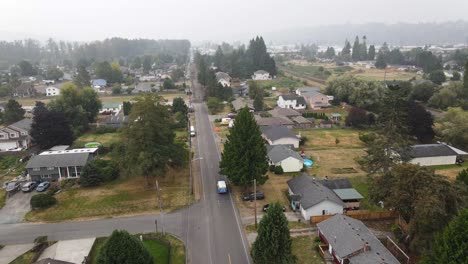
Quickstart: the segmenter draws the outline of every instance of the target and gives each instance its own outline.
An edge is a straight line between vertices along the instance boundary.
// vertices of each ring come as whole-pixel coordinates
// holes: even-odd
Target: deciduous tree
[[[456,147],[463,149],[468,149],[468,112],[460,108],[448,108],[446,114],[437,121],[435,126],[435,130],[438,136],[442,138],[443,141],[448,143]]]
[[[6,105],[4,113],[3,118],[5,124],[10,124],[18,121],[24,118],[25,111],[19,103],[15,100],[13,99],[9,99]]]
[[[88,87],[91,85],[90,76],[85,66],[81,65],[80,64],[77,68],[77,75],[74,77],[73,82],[78,88]]]
[[[424,143],[431,143],[436,133],[433,130],[433,118],[431,113],[430,113],[421,105],[413,101],[409,103],[408,112],[408,125],[409,133],[417,138],[419,142]]]
[[[105,243],[102,247],[97,257],[97,263],[102,264],[114,264],[118,263],[135,264],[153,264],[154,262],[153,258],[149,251],[145,247],[143,243],[134,236],[130,234],[124,230],[114,230],[111,236],[107,239]]]

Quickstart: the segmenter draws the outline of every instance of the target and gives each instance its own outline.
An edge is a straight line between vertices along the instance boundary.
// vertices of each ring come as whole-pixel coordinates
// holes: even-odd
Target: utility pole
[[[254,179],[254,207],[255,223],[255,229],[257,229],[257,205],[256,200],[257,202],[256,193],[256,179]]]
[[[158,201],[160,211],[161,219],[161,228],[163,235],[164,233],[163,222],[163,218],[162,203],[161,199],[159,186],[158,184],[158,180],[156,180],[156,185]]]

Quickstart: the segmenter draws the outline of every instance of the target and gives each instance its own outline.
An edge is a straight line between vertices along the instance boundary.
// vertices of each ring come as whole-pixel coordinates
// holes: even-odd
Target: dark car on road
[[[266,212],[268,210],[269,206],[269,204],[267,204],[263,206],[263,211]],[[286,209],[283,205],[282,211],[285,212],[286,210]]]
[[[21,188],[23,192],[29,192],[35,189],[37,185],[37,183],[35,182],[27,182],[21,187],[23,188]]]
[[[255,196],[253,192],[249,192],[251,193],[244,193],[242,197],[242,200],[245,201],[253,201],[255,198]],[[257,192],[256,195],[256,200],[261,200],[265,199],[264,193],[262,192]]]
[[[39,192],[43,192],[47,190],[50,186],[50,183],[46,181],[44,182],[42,182],[37,186],[36,191]]]

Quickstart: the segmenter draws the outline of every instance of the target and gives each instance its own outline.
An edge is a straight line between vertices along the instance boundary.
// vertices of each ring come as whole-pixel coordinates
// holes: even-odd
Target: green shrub
[[[50,195],[54,195],[56,192],[60,190],[60,187],[58,183],[53,183],[55,184],[51,184],[51,185],[48,189],[46,193]]]
[[[154,260],[152,256],[149,251],[145,248],[144,244],[134,236],[130,235],[127,231],[123,230],[115,230],[112,234],[107,240],[101,249],[97,258],[97,263],[102,264],[115,263],[138,264],[152,264]]]
[[[367,144],[368,144],[374,141],[376,138],[377,137],[375,133],[369,132],[371,133],[365,133],[359,134],[359,139],[363,142]]]
[[[39,209],[44,209],[52,206],[56,204],[57,202],[56,198],[49,194],[38,194],[33,196],[32,195],[30,202],[32,208],[34,209],[38,208]]]
[[[64,179],[60,181],[60,188],[63,189],[69,189],[73,187],[77,182],[77,179]]]
[[[301,136],[300,140],[299,145],[302,146],[308,141],[308,138],[305,136]]]
[[[276,166],[274,170],[274,173],[280,175],[278,174],[283,174],[284,173],[282,167],[280,166]]]
[[[47,242],[48,237],[46,236],[38,236],[40,237],[36,237],[34,240],[34,242],[36,245],[41,244]]]
[[[109,160],[95,159],[87,164],[83,169],[80,179],[81,186],[86,187],[90,187],[97,186],[105,182],[112,181],[116,179],[119,175],[118,166],[113,162]]]
[[[118,129],[118,128],[110,126],[100,126],[96,128],[95,131],[96,134],[100,134],[113,133],[117,131]]]
[[[276,171],[275,170],[275,165],[270,165],[269,167],[269,171],[272,172]]]

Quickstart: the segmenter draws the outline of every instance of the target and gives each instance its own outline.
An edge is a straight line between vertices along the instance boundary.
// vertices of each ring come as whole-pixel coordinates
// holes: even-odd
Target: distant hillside
[[[315,43],[323,45],[342,45],[345,39],[352,41],[356,35],[362,36],[367,35],[368,43],[379,45],[386,41],[390,44],[397,45],[414,45],[437,44],[459,44],[468,43],[468,21],[459,21],[455,22],[433,23],[410,24],[406,23],[390,24],[392,25],[378,23],[339,25],[334,25],[315,27],[310,27],[279,31],[263,34],[264,39],[279,44],[306,43]]]

